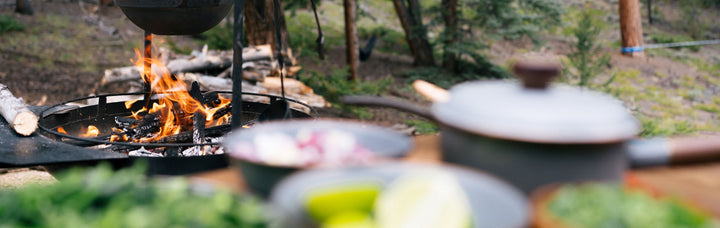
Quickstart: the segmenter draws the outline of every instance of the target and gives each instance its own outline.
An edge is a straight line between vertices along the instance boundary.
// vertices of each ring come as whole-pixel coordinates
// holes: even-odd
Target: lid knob
[[[561,68],[560,64],[551,57],[539,58],[541,57],[535,57],[531,58],[526,58],[518,60],[513,67],[514,72],[523,82],[524,87],[528,89],[545,89],[549,84],[560,72]]]

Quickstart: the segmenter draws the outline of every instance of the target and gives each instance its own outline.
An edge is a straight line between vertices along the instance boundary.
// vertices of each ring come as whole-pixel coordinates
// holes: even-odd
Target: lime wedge
[[[438,227],[449,228],[466,228],[471,226],[471,213],[468,201],[462,188],[452,174],[437,170],[427,170],[422,172],[416,172],[399,177],[382,192],[375,205],[375,218],[379,228],[434,228]]]
[[[310,191],[305,199],[305,207],[310,216],[318,222],[323,223],[328,219],[344,212],[352,212],[363,213],[367,215],[371,214],[375,200],[380,190],[380,185],[373,183],[356,183],[317,189]]]
[[[329,218],[322,224],[322,228],[375,228],[374,222],[371,218],[369,213],[354,211],[347,212],[338,213],[333,216]]]

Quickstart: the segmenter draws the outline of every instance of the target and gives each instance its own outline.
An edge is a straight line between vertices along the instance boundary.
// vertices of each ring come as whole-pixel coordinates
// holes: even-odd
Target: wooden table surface
[[[628,172],[628,177],[633,179],[633,181],[653,190],[663,195],[675,197],[691,202],[711,213],[716,217],[720,218],[720,162],[715,162],[698,165],[685,166],[661,167],[637,170],[632,170]],[[414,136],[415,146],[404,160],[411,162],[421,162],[436,163],[440,162],[440,150],[439,137],[435,135]],[[236,191],[243,192],[246,188],[242,176],[239,171],[234,168],[229,168],[197,174],[192,177],[210,182],[214,184],[226,187]]]

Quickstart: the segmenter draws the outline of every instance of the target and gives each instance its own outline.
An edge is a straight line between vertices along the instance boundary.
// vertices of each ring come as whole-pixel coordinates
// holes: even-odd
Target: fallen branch
[[[30,135],[37,129],[38,117],[28,109],[22,99],[14,96],[4,84],[0,84],[0,113],[15,131],[19,134],[26,136]]]

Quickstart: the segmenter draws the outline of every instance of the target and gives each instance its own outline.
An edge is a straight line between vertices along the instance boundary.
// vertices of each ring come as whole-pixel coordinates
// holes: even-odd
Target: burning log
[[[203,106],[207,107],[204,102],[205,101],[204,96],[201,91],[200,88],[199,84],[195,81],[193,81],[191,86],[191,90],[188,92],[192,98],[199,102],[203,104]]]
[[[217,110],[213,115],[213,119],[218,119],[224,116],[229,113],[232,109],[232,104],[229,104]]]
[[[38,117],[28,109],[22,99],[14,96],[4,84],[0,84],[0,113],[14,130],[19,134],[26,136],[30,135],[37,129]]]
[[[193,116],[193,143],[198,144],[199,144],[203,143],[205,135],[205,115],[201,112],[195,112]]]
[[[133,118],[125,117],[115,117],[115,122],[120,129],[122,129],[121,133],[115,135],[124,135],[130,138],[139,138],[146,137],[160,130],[160,119],[158,115],[154,114],[145,114],[141,119],[137,120]],[[107,135],[105,136],[101,136],[105,139],[111,138],[111,135]]]
[[[138,120],[134,119],[135,118],[117,116],[115,118],[115,122],[117,125],[119,127],[123,129],[129,129],[133,126],[138,124]]]
[[[194,113],[193,118],[193,132],[192,130],[193,135],[192,139],[194,144],[199,144],[204,143],[205,133],[205,117],[204,113],[198,111]],[[196,153],[202,154],[203,148],[205,146],[197,146],[193,148],[198,152]]]
[[[207,107],[215,107],[221,103],[221,101],[219,95],[217,91],[214,91],[203,94],[203,99],[201,102]]]
[[[150,113],[152,114],[147,114],[137,121],[137,125],[129,130],[133,133],[132,137],[137,138],[146,137],[160,130],[160,118],[156,114]]]

